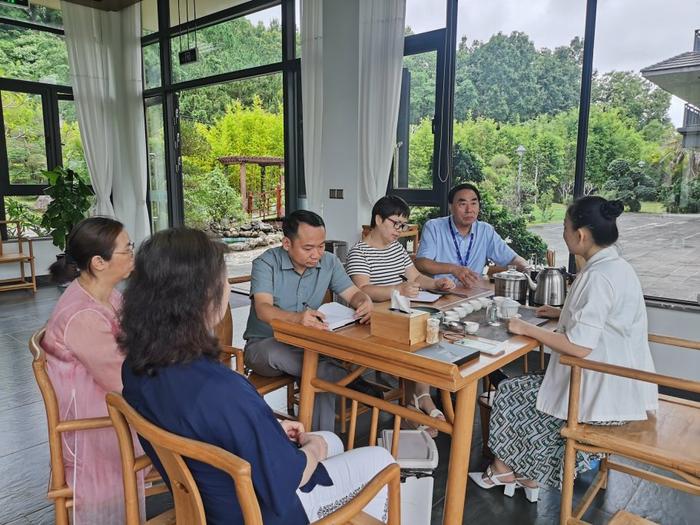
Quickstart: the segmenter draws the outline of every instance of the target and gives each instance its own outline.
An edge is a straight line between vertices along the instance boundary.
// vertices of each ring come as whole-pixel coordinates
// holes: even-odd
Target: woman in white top
[[[398,196],[386,196],[379,199],[373,207],[369,234],[349,251],[346,263],[346,270],[356,286],[371,297],[374,302],[390,300],[394,290],[407,297],[415,297],[421,288],[427,289],[448,290],[454,288],[454,282],[447,278],[436,279],[423,275],[417,270],[405,249],[398,241],[401,232],[407,229],[410,210],[406,202]],[[434,417],[444,420],[444,415],[435,405],[430,395],[429,385],[421,383],[407,383],[408,388],[414,390],[407,395],[413,400],[412,407]],[[436,428],[425,428],[433,438],[438,434]]]
[[[619,254],[614,244],[618,237],[616,219],[624,209],[621,201],[608,201],[598,196],[588,196],[575,201],[566,212],[563,237],[571,254],[583,256],[586,264],[573,283],[562,309],[544,306],[537,314],[560,319],[555,333],[514,318],[509,323],[509,331],[535,338],[553,351],[545,375],[526,375],[500,383],[494,401],[490,424],[489,446],[496,458],[484,473],[469,473],[470,478],[484,489],[503,485],[505,494],[511,497],[517,487],[524,487],[528,500],[537,502],[539,485],[561,488],[564,440],[559,434],[567,418],[570,368],[559,363],[562,354],[653,372],[654,367],[647,339],[647,317],[641,285],[632,267]],[[590,424],[612,425],[647,418],[647,411],[657,409],[658,393],[656,385],[591,371],[583,371],[579,419]],[[577,461],[577,472],[588,470],[591,456],[580,452]]]

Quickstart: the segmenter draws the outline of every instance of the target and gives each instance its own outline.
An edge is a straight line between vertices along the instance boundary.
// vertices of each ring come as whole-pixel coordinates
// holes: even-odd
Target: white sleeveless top
[[[592,349],[587,359],[650,372],[655,370],[648,343],[646,308],[640,283],[631,265],[620,256],[615,245],[600,251],[591,257],[572,285],[562,309],[557,331],[565,334],[573,344]],[[587,370],[583,370],[579,415],[579,421],[626,421],[647,419],[646,410],[656,410],[658,406],[658,385]],[[560,353],[553,351],[537,400],[537,409],[560,419],[567,419],[570,373],[570,367],[559,364]]]

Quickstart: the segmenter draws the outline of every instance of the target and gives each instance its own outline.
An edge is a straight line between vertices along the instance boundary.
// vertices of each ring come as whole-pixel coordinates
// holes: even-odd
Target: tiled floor
[[[0,295],[0,525],[53,524],[53,510],[46,496],[49,462],[44,408],[31,371],[31,360],[27,345],[28,337],[46,321],[60,293],[55,287],[40,288],[36,296],[23,292],[9,292]],[[607,491],[598,496],[585,518],[592,523],[605,524],[614,512],[623,508],[661,524],[676,525],[695,523],[700,512],[700,498],[674,491],[619,473],[612,473]],[[538,505],[528,503],[520,492],[512,499],[495,490],[485,492],[470,483],[464,523],[473,524],[558,524],[559,492],[541,489]],[[440,435],[437,444],[442,458],[435,474],[432,523],[441,523],[449,442],[448,436]],[[233,294],[232,299],[236,343],[240,345],[248,309],[246,297]],[[470,469],[481,469],[481,436],[477,410]],[[576,482],[576,496],[581,497],[593,475],[586,475]],[[284,407],[284,396],[272,397],[267,400],[276,407]],[[149,510],[166,504],[161,497],[161,501],[149,504]],[[518,363],[511,372],[519,373]]]

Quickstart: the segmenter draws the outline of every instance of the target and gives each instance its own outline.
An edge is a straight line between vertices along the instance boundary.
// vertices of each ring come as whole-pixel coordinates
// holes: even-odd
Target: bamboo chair
[[[42,328],[31,336],[29,343],[29,348],[33,357],[32,368],[43,399],[47,417],[48,436],[50,455],[50,477],[47,498],[54,501],[55,517],[55,525],[66,525],[70,523],[69,515],[73,505],[73,491],[66,483],[62,444],[62,433],[112,427],[109,417],[86,418],[61,421],[59,414],[58,400],[53,386],[47,372],[46,356],[41,345],[45,330]],[[145,480],[147,496],[168,492],[167,488],[157,472],[153,470]],[[142,463],[142,468],[149,466],[151,462],[146,459]]]
[[[126,525],[140,525],[139,507],[134,497],[135,485],[133,477],[126,474],[136,467],[139,460],[133,457],[133,446],[129,425],[140,435],[151,443],[168,475],[172,489],[177,523],[185,525],[206,525],[206,518],[202,500],[196,483],[186,463],[185,458],[201,461],[225,472],[233,478],[237,498],[240,503],[245,525],[262,525],[262,516],[252,482],[250,464],[231,453],[213,445],[175,435],[160,428],[140,416],[119,394],[109,393],[106,398],[109,412],[118,434],[125,472],[125,488],[127,511]],[[346,523],[358,525],[373,525],[380,522],[361,511],[385,485],[389,485],[389,525],[400,524],[400,470],[398,464],[392,464],[376,475],[355,498],[328,516],[315,523],[325,525]]]
[[[687,380],[563,355],[560,362],[571,367],[568,421],[561,433],[566,440],[560,519],[560,525],[580,524],[582,517],[600,489],[606,489],[609,470],[616,470],[698,496],[700,491],[700,403],[666,395],[659,395],[659,407],[655,414],[650,413],[647,421],[634,421],[621,426],[599,426],[578,423],[579,404],[581,385],[581,370],[585,369],[647,382],[700,394],[700,382]],[[601,463],[600,470],[577,508],[572,511],[573,487],[576,450],[592,453],[616,454],[674,473],[676,478],[605,459]],[[700,349],[700,343],[676,338],[667,338],[651,334],[649,340],[686,348]]]

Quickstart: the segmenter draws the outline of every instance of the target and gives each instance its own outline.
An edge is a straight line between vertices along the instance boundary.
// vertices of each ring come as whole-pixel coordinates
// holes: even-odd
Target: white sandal
[[[516,484],[516,488],[523,488],[527,500],[532,503],[537,503],[539,498],[539,486],[532,487],[528,486],[523,483],[525,481],[533,481],[520,477],[520,478],[516,476],[515,480]]]
[[[426,392],[418,396],[413,395],[413,402],[411,406],[420,412],[428,415],[434,418],[441,418],[446,421],[446,419],[443,412],[437,408],[433,408],[429,413],[424,412],[420,407],[420,399],[427,397],[431,397],[429,392]],[[434,428],[427,425],[422,425],[422,424],[417,427],[418,430],[425,430],[432,437],[436,437],[438,433],[437,429]],[[430,428],[435,430],[434,435],[429,431]]]
[[[511,476],[515,474],[511,471],[499,474],[494,474],[491,465],[489,465],[485,472],[471,472],[467,475],[480,487],[487,490],[491,489],[497,486],[504,486],[504,495],[512,498],[518,485],[515,480],[507,482],[500,481],[500,477]]]

